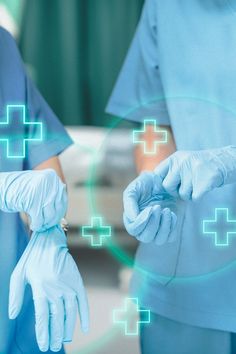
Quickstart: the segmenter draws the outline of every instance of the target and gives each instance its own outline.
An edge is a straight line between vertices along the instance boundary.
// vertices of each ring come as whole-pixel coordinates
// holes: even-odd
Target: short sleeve
[[[37,123],[41,123],[42,129],[42,140],[29,143],[25,165],[25,169],[32,169],[44,161],[45,161],[51,157],[58,155],[73,143],[71,139],[63,126],[52,110],[43,98],[31,80],[26,75],[26,104],[29,116],[31,121]],[[39,126],[37,125],[29,125],[27,135],[37,138],[39,137]]]
[[[156,118],[159,124],[164,124],[169,125],[169,118],[167,108],[164,99],[164,95],[158,61],[157,30],[156,12],[157,14],[156,0],[146,0],[138,27],[124,64],[107,106],[106,112],[114,115],[138,122],[141,122],[145,118],[149,117]]]
[[[24,139],[33,139],[26,145],[25,157],[23,161],[23,169],[32,169],[42,162],[47,160],[51,157],[58,155],[70,145],[72,144],[72,141],[61,123],[39,92],[34,84],[27,75],[17,46],[13,38],[7,31],[0,27],[0,45],[2,52],[0,59],[0,74],[1,78],[0,95],[1,107],[10,103],[24,105],[26,114],[27,121],[34,124],[26,124],[18,134],[24,134]],[[14,126],[11,133],[14,134],[18,131]],[[40,124],[42,127],[42,136],[41,134]]]

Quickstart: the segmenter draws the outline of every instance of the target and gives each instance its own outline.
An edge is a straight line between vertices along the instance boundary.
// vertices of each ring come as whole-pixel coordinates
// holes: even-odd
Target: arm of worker
[[[14,319],[19,315],[23,303],[26,284],[31,286],[33,295],[36,321],[35,328],[38,345],[40,350],[44,352],[50,349],[55,352],[60,351],[64,342],[71,342],[73,337],[77,314],[79,312],[81,323],[82,332],[88,331],[89,323],[89,313],[87,297],[85,289],[81,275],[77,266],[69,252],[65,235],[60,226],[56,225],[47,229],[33,232],[30,241],[15,268],[11,276],[9,298],[9,315],[10,319]],[[46,171],[53,171],[54,180],[48,179],[48,187],[47,191],[54,188],[53,183],[57,181],[62,186],[61,179],[64,183],[64,177],[58,157],[54,156],[36,167],[34,173],[40,173]],[[63,202],[57,199],[56,193],[54,197],[48,201],[54,209],[51,211],[57,214],[57,204]],[[58,223],[62,215],[61,212],[57,217]],[[45,193],[42,198],[47,198]],[[41,192],[41,186],[38,186]]]
[[[171,128],[166,126],[162,127],[168,131],[168,143],[158,146],[158,153],[155,155],[149,155],[144,153],[142,147],[138,146],[135,152],[136,163],[138,172],[142,172],[126,189],[123,196],[124,202],[124,212],[123,219],[127,232],[141,242],[146,243],[154,242],[158,245],[174,241],[174,230],[177,219],[171,208],[175,202],[166,192],[163,188],[161,182],[152,170],[162,161],[172,154],[176,150]],[[147,144],[152,144],[155,138],[150,126],[142,138]]]
[[[199,199],[209,192],[215,189],[223,186],[227,184],[236,183],[236,146],[225,146],[227,147],[206,150],[194,151],[178,151],[162,162],[156,167],[155,174],[162,184],[166,191],[175,198],[179,198],[185,201],[192,200],[194,201]]]
[[[137,169],[139,172],[144,171],[153,171],[160,184],[170,196],[177,199],[181,199],[185,201],[192,200],[198,200],[213,189],[218,188],[227,184],[236,183],[236,146],[228,146],[221,148],[196,151],[177,151],[171,129],[167,127],[162,127],[168,131],[168,143],[163,145],[160,144],[158,148],[158,154],[154,155],[143,154],[142,146],[137,147],[135,154]],[[146,143],[152,145],[155,138],[153,135],[153,129],[149,128],[142,138]]]
[[[165,99],[165,93],[159,68],[158,47],[158,32],[156,2],[151,0],[147,0],[144,4],[141,18],[127,56],[107,106],[106,111],[110,114],[143,124],[145,117],[155,117],[159,125],[167,126],[171,124],[168,109]],[[158,179],[153,172],[145,172],[133,181],[126,189],[124,193],[124,224],[128,233],[142,242],[155,242],[160,244],[170,239],[175,222],[176,217],[169,207],[163,207],[164,203],[163,200],[168,198]],[[137,147],[136,154],[137,168],[139,172],[145,170],[152,170],[163,159],[176,150],[173,143],[171,144],[172,135],[169,127],[169,143],[159,147],[158,155],[154,157],[144,156],[141,149]],[[146,139],[151,139],[149,130],[146,134]],[[154,99],[155,97],[164,99]]]
[[[140,144],[136,147],[135,152],[135,157],[136,167],[139,174],[143,171],[153,171],[159,164],[161,162],[167,158],[171,155],[176,151],[176,147],[171,127],[169,126],[160,126],[160,129],[167,131],[168,135],[167,143],[158,145],[158,150],[156,154],[145,154],[142,145]],[[156,137],[153,131],[153,126],[147,127],[146,132],[142,135],[141,140],[145,142],[146,146],[153,146]]]
[[[30,241],[12,274],[10,283],[9,306],[9,317],[14,320],[20,312],[23,303],[25,287],[27,283],[31,286],[34,300],[36,324],[35,327],[37,340],[40,350],[44,352],[50,349],[56,352],[61,350],[63,343],[72,341],[76,320],[77,313],[79,310],[82,331],[87,332],[89,325],[89,313],[87,297],[82,278],[78,268],[69,252],[65,235],[60,226],[56,225],[43,231],[37,232],[33,232]],[[54,171],[55,180],[64,182],[64,177],[58,156],[54,156],[35,167],[35,173],[39,173],[45,171]],[[53,206],[57,205],[56,195],[48,201]],[[48,187],[53,188],[52,182],[49,178]],[[57,213],[56,207],[52,212]]]
[[[25,130],[22,134],[26,137],[28,136],[32,137],[32,141],[27,147],[25,158],[21,161],[23,171],[19,172],[12,172],[0,174],[0,209],[6,212],[24,212],[30,216],[30,226],[31,230],[44,230],[58,223],[60,219],[64,216],[67,208],[67,197],[65,184],[55,171],[54,166],[62,178],[58,164],[57,156],[73,143],[63,126],[31,80],[28,76],[19,51],[15,42],[11,35],[4,29],[0,27],[0,44],[3,49],[1,58],[5,68],[4,74],[7,83],[7,76],[15,77],[17,82],[17,90],[13,90],[17,95],[15,101],[20,102],[25,108],[25,112],[32,123],[24,126]],[[11,91],[10,82],[6,92],[3,87],[3,95],[6,99]]]
[[[54,156],[36,166],[35,169],[36,171],[39,170],[53,169],[57,174],[60,178],[63,183],[65,183],[65,178],[62,169],[60,161],[58,157],[59,156]]]

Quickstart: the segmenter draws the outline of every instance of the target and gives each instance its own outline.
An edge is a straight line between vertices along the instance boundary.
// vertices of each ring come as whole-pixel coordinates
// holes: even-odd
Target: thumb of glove
[[[141,211],[138,215],[134,221],[130,221],[124,212],[123,218],[124,224],[127,231],[130,235],[136,237],[141,233],[142,233],[148,223],[149,220],[152,214],[153,208],[153,206],[150,206]]]
[[[24,293],[26,284],[23,272],[24,271],[20,272],[19,269],[15,269],[12,274],[11,277],[10,281],[9,302],[9,318],[11,319],[15,319],[18,315],[20,313],[22,306],[24,297]]]

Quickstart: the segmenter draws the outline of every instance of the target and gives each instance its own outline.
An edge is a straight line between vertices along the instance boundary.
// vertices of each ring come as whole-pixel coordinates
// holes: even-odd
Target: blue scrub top
[[[221,147],[236,143],[236,0],[164,0],[147,0],[145,4],[140,22],[132,44],[107,108],[108,112],[140,123],[146,118],[154,117],[159,125],[171,125],[178,150],[197,150]],[[229,247],[216,246],[213,235],[203,233],[203,220],[214,219],[215,208],[229,208],[229,219],[236,220],[236,185],[232,184],[213,191],[196,203],[188,202],[181,206],[177,204],[179,211],[178,237],[175,243],[161,246],[140,244],[136,257],[136,265],[131,285],[132,296],[138,296],[142,305],[161,315],[183,322],[194,325],[236,332],[236,233],[229,235]],[[224,236],[227,230],[222,223],[215,223],[215,231]]]
[[[54,156],[59,154],[72,143],[64,128],[37,90],[26,74],[16,45],[12,37],[4,29],[0,28],[0,46],[1,50],[0,61],[0,121],[6,121],[6,105],[11,104],[24,104],[28,108],[27,119],[34,122],[43,122],[43,129],[44,133],[43,142],[39,142],[29,143],[26,152],[26,158],[7,158],[6,153],[6,147],[4,143],[0,143],[0,172],[20,171],[27,169],[32,169],[42,162]],[[40,353],[36,342],[34,324],[34,310],[31,291],[30,288],[27,289],[22,310],[18,318],[13,321],[8,319],[8,308],[9,282],[11,274],[16,264],[23,252],[28,242],[28,234],[22,222],[18,213],[6,213],[0,212],[0,223],[1,227],[0,236],[0,281],[1,285],[0,298],[0,354],[9,354],[28,353],[33,354]],[[27,132],[23,124],[20,128],[15,119],[10,129],[11,134],[19,134],[19,136],[34,136],[34,131],[35,127],[31,126]],[[63,349],[60,353],[64,353]]]

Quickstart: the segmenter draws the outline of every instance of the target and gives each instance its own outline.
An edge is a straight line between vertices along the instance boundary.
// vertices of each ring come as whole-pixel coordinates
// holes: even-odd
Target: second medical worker
[[[0,354],[35,354],[43,352],[51,353],[56,352],[64,353],[63,343],[72,340],[78,306],[81,317],[81,325],[86,331],[88,324],[88,313],[86,297],[81,277],[75,264],[68,251],[65,234],[60,226],[60,220],[65,214],[67,206],[67,197],[58,155],[69,146],[72,142],[64,128],[40,94],[26,73],[16,45],[10,34],[0,27],[0,113],[1,117],[0,138],[8,138],[8,151],[6,143],[2,142],[0,148],[0,223],[1,227],[0,238],[1,242],[0,253],[0,279],[1,283],[0,300]],[[30,238],[18,212],[28,213],[32,234]],[[30,138],[34,140],[28,144],[24,154],[22,148],[22,139]],[[41,140],[37,130],[38,125],[42,123],[43,133]],[[25,118],[29,124],[23,124],[22,116],[25,110]],[[7,114],[9,119],[6,125]]]
[[[140,22],[132,44],[107,108],[107,112],[144,124],[146,120],[155,119],[160,127],[168,132],[168,143],[159,146],[155,156],[146,154],[141,143],[136,152],[138,169],[151,171],[142,174],[128,186],[124,194],[124,221],[128,232],[140,241],[131,286],[131,294],[139,299],[141,307],[151,310],[151,323],[141,327],[141,346],[143,354],[236,354],[236,239],[235,234],[236,206],[235,202],[236,182],[236,82],[236,0],[146,0]],[[141,139],[150,145],[156,138],[149,126]]]

